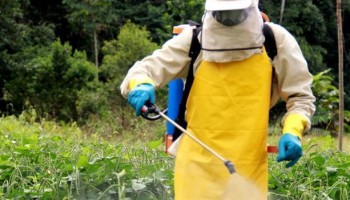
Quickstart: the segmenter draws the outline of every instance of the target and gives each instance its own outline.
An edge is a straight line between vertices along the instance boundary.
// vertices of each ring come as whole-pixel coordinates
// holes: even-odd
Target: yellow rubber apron
[[[189,95],[186,116],[188,124],[187,130],[193,134],[223,157],[231,161],[235,167],[238,174],[251,181],[262,191],[267,199],[267,140],[272,68],[265,51],[260,55],[255,55],[245,60],[226,63],[215,63],[203,61],[198,69]],[[214,200],[221,199],[230,175],[224,163],[184,134],[180,143],[176,158],[175,171],[175,200]]]

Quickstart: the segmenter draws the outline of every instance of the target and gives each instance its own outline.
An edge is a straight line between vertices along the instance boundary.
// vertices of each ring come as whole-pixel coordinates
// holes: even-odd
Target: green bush
[[[339,111],[338,107],[339,101],[339,97],[338,88],[332,84],[334,77],[329,74],[330,69],[321,72],[315,75],[313,79],[312,89],[314,94],[316,98],[315,107],[316,105],[316,111],[312,119],[312,127],[317,129],[326,130],[330,132],[332,136],[337,136],[338,132],[338,121]],[[345,130],[349,130],[350,116],[350,112],[345,110],[344,113],[345,119]]]
[[[72,52],[72,47],[67,43],[63,44],[59,41],[56,41],[51,44],[46,53],[32,59],[23,70],[25,71],[18,76],[8,84],[7,99],[10,101],[17,101],[20,99],[25,106],[33,106],[38,113],[38,115],[42,117],[46,116],[50,118],[67,121],[72,120],[76,120],[78,116],[77,108],[76,104],[79,98],[79,92],[84,89],[88,88],[97,81],[97,70],[92,63],[88,62],[85,53],[77,51]]]
[[[119,88],[121,83],[130,67],[137,61],[148,55],[158,48],[157,44],[150,40],[150,34],[145,27],[140,27],[128,21],[120,30],[117,40],[105,41],[102,50],[104,56],[99,72],[104,82],[88,92],[81,93],[79,104],[79,112],[82,118],[80,120],[88,132],[97,132],[103,135],[116,134],[119,136],[123,133],[131,135],[142,135],[150,128],[138,129],[135,132],[135,127],[143,126],[146,122],[140,118],[136,119],[133,111],[125,98],[121,96]],[[167,88],[157,91],[157,104],[160,103],[162,109],[166,107],[166,98]],[[84,121],[84,119],[89,119]]]

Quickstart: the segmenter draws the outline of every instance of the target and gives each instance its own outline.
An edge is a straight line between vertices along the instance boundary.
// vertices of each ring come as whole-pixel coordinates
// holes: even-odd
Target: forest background
[[[200,22],[204,10],[203,1],[199,0],[184,1],[180,0],[163,1],[159,0],[150,1],[116,0],[55,0],[43,2],[32,0],[0,0],[0,17],[0,110],[2,115],[18,115],[29,109],[35,109],[38,119],[43,118],[61,123],[76,123],[87,131],[104,135],[123,135],[144,124],[140,119],[135,119],[132,111],[124,98],[120,96],[119,86],[127,71],[133,64],[161,46],[166,40],[172,37],[172,28],[189,20]],[[282,25],[295,36],[308,63],[310,71],[314,76],[313,90],[317,98],[317,110],[312,123],[315,130],[328,131],[333,137],[337,135],[338,113],[338,62],[336,12],[335,1],[329,0],[312,1],[304,0],[286,1],[284,6],[277,0],[261,0],[260,9],[267,14],[272,22]],[[349,80],[350,48],[350,27],[345,25],[350,23],[350,2],[344,0],[342,9],[344,40],[344,79]],[[350,87],[349,81],[345,82],[345,131],[349,132]],[[271,122],[278,122],[285,109],[282,101],[271,111]],[[157,91],[157,104],[163,108],[167,108],[167,88]]]
[[[135,62],[158,48],[168,39],[172,37],[172,28],[189,20],[200,22],[204,10],[203,1],[199,0],[184,1],[180,0],[155,0],[151,1],[115,0],[54,0],[45,2],[32,0],[1,0],[0,11],[0,110],[2,115],[17,115],[30,108],[37,112],[38,117],[65,123],[76,122],[81,126],[96,132],[100,128],[103,135],[115,134],[120,135],[134,127],[136,122],[126,100],[120,96],[119,86],[127,71]],[[328,131],[335,136],[338,116],[338,64],[336,10],[335,1],[329,0],[302,0],[286,1],[284,6],[277,0],[260,0],[260,9],[269,16],[271,22],[281,24],[296,37],[308,63],[310,71],[315,77],[313,89],[317,99],[317,109],[313,122],[313,127]],[[344,1],[342,8],[344,40],[344,79],[349,81],[350,49],[350,27],[345,25],[350,23],[350,1]],[[167,87],[157,93],[159,107],[167,108]],[[271,120],[276,122],[285,109],[282,101],[271,112]],[[350,82],[345,80],[345,110],[350,110]],[[345,111],[345,122],[349,123],[349,112]],[[345,129],[349,133],[349,126],[345,123]]]

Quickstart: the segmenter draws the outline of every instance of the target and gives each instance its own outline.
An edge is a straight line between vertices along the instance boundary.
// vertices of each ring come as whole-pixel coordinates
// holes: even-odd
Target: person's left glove
[[[302,150],[301,143],[298,137],[289,133],[285,133],[280,139],[279,141],[278,148],[279,154],[278,152],[277,162],[286,161],[291,161],[285,165],[288,168],[292,166],[301,158],[302,154]]]
[[[136,113],[136,116],[139,116],[141,113],[141,109],[146,103],[147,102],[154,104],[156,99],[155,93],[155,89],[153,85],[148,83],[138,84],[134,89],[132,89],[128,95],[128,101],[134,109]]]

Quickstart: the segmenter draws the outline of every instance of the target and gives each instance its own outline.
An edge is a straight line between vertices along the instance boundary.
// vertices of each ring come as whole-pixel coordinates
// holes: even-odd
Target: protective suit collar
[[[262,52],[262,48],[264,39],[262,31],[263,23],[262,17],[257,5],[257,3],[253,3],[249,9],[249,14],[246,20],[239,24],[231,27],[223,25],[216,21],[211,12],[213,11],[206,11],[203,17],[203,28],[201,33],[199,37],[201,42],[203,53],[203,60],[214,62],[226,62],[242,60],[247,58],[255,54],[259,54]]]

